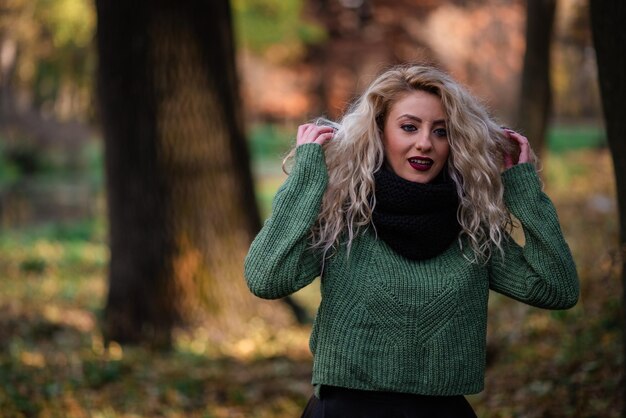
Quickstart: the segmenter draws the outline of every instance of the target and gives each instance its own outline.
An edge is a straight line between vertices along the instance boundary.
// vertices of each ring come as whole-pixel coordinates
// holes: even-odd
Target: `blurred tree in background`
[[[526,13],[526,42],[518,108],[517,126],[523,128],[523,132],[529,139],[531,146],[536,153],[540,155],[545,145],[548,122],[551,112],[552,97],[551,74],[551,56],[554,21],[556,10],[556,0],[527,0]]]
[[[252,303],[242,278],[242,260],[251,239],[260,226],[250,172],[239,99],[229,3],[225,0],[217,1],[188,0],[175,3],[166,0],[125,3],[111,0],[97,0],[98,15],[99,87],[105,143],[111,255],[109,278],[110,285],[105,314],[105,337],[124,343],[146,342],[158,347],[170,347],[172,326],[192,317],[200,301],[213,314],[211,322],[217,322],[218,313],[232,326],[250,313]]]
[[[608,142],[611,150],[615,173],[620,225],[620,240],[622,276],[623,306],[626,306],[626,121],[624,107],[626,103],[626,55],[625,51],[626,41],[626,32],[621,24],[626,20],[626,3],[620,0],[606,0],[604,1],[590,1],[590,7],[593,38],[596,53],[600,87]],[[626,329],[623,329],[624,347],[624,358],[626,358]],[[626,400],[626,387],[622,387],[622,396]],[[622,414],[626,418],[626,405]],[[624,307],[621,314],[624,315]]]

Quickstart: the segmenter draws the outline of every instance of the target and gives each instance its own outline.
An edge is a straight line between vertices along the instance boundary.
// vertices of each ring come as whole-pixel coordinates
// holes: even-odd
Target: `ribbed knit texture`
[[[553,205],[541,190],[534,168],[528,164],[520,164],[503,173],[506,206],[523,224],[526,240],[523,249],[510,238],[505,245],[505,257],[494,256],[487,265],[471,264],[465,259],[456,241],[440,255],[427,260],[413,261],[399,255],[369,230],[354,241],[348,258],[344,246],[325,261],[321,285],[322,299],[311,335],[310,346],[314,356],[312,383],[368,390],[380,390],[435,395],[475,394],[483,389],[488,295],[489,288],[531,305],[554,309],[566,309],[576,304],[579,291],[577,275],[569,249],[563,238]],[[321,254],[309,248],[310,229],[316,219],[328,179],[322,148],[314,143],[297,147],[295,168],[275,197],[272,214],[252,244],[245,262],[245,276],[252,293],[264,298],[279,298],[294,292],[319,277],[322,267]],[[463,251],[469,251],[469,244],[465,243]]]

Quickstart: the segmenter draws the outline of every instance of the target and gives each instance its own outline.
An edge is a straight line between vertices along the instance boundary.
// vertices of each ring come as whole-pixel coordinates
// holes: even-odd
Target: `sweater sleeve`
[[[540,181],[532,164],[519,164],[505,171],[502,175],[505,189],[504,200],[509,210],[521,223],[525,238],[525,245],[521,248],[508,234],[504,247],[504,258],[496,251],[490,263],[490,289],[533,306],[551,309],[566,309],[576,305],[579,295],[579,283],[575,265],[568,246],[564,239],[555,209],[549,198],[542,192]]]
[[[251,245],[244,264],[244,274],[249,288],[256,296],[267,299],[274,299],[286,296],[309,284],[321,273],[321,255],[310,247],[310,231],[318,215],[322,199],[328,181],[328,177],[322,146],[315,144],[305,144],[297,147],[295,163],[292,172],[277,192],[272,205],[272,213]]]

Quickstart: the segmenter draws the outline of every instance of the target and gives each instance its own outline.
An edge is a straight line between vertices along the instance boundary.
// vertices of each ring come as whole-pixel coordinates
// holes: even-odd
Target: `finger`
[[[299,129],[299,135],[297,139],[297,144],[299,145],[307,143],[313,143],[322,144],[324,143],[334,136],[335,129],[329,126],[320,126],[312,124],[301,125],[301,130]]]
[[[520,153],[518,159],[518,164],[529,162],[530,158],[530,147],[529,142],[527,138],[513,131],[509,132],[509,137],[515,140],[518,144],[520,148]]]
[[[309,135],[310,130],[313,125],[309,123],[310,124],[303,124],[298,127],[296,142],[298,146],[299,145],[313,141]]]
[[[518,164],[530,162],[530,147],[528,141],[525,142],[521,144],[520,145],[520,155],[518,160]]]
[[[312,128],[317,134],[334,133],[335,131],[336,130],[332,127],[328,126],[315,126],[315,124]]]
[[[503,128],[509,138],[517,143],[520,149],[520,152],[517,163],[519,164],[529,162],[530,160],[530,147],[528,139],[524,136],[508,128]]]
[[[306,130],[311,124],[303,124],[299,126],[298,127],[298,133],[299,135],[304,133]]]
[[[332,132],[328,132],[322,133],[319,135],[317,137],[314,142],[320,145],[322,145],[334,137],[334,129]]]

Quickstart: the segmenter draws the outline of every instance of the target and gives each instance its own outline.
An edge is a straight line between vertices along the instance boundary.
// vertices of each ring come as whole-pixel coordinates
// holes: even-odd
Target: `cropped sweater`
[[[579,292],[577,273],[568,247],[563,237],[554,207],[542,190],[536,172],[530,164],[519,164],[502,173],[505,190],[504,198],[508,209],[521,221],[525,236],[525,244],[522,248],[508,236],[504,244],[504,258],[496,250],[487,264],[471,263],[463,254],[471,256],[469,243],[456,240],[447,250],[432,259],[412,261],[396,253],[369,228],[354,239],[348,256],[344,245],[322,262],[322,253],[310,247],[310,231],[317,217],[328,178],[322,147],[316,144],[305,144],[297,148],[294,169],[275,196],[271,215],[252,244],[245,261],[245,277],[250,290],[259,297],[272,299],[284,297],[305,286],[321,275],[321,300],[310,339],[313,362],[312,382],[315,386],[330,385],[365,390],[391,391],[430,395],[452,395],[478,393],[483,389],[486,351],[487,302],[490,289],[531,305],[551,309],[566,309],[576,304]]]

